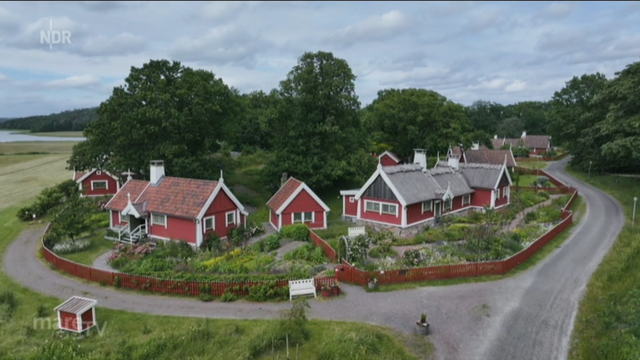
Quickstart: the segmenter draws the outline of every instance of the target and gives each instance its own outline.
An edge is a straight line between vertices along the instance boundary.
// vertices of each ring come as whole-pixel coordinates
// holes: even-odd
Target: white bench
[[[290,296],[290,302],[294,296],[303,295],[309,295],[313,294],[314,298],[316,297],[316,289],[313,278],[309,279],[299,280],[289,280]]]
[[[357,236],[366,234],[366,230],[364,226],[360,226],[362,227],[349,227],[348,230],[348,237],[351,238],[357,237]]]

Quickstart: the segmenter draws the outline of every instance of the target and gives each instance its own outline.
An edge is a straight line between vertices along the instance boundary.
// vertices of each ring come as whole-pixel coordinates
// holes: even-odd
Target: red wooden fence
[[[562,221],[527,247],[516,254],[504,260],[472,263],[456,265],[435,266],[384,271],[374,271],[370,272],[361,270],[353,266],[345,260],[336,268],[336,278],[341,281],[365,286],[375,276],[379,284],[394,284],[421,281],[439,280],[490,275],[503,275],[529,259],[538,251],[571,225],[573,218],[570,210],[578,194],[578,190],[568,186],[544,171],[540,170],[523,169],[548,177],[557,187],[554,191],[573,194],[562,210]]]
[[[269,281],[219,281],[205,282],[165,279],[106,271],[93,268],[58,256],[42,244],[42,251],[46,260],[56,268],[71,275],[90,281],[106,285],[110,285],[130,289],[159,293],[195,296],[199,296],[203,288],[207,285],[211,288],[210,294],[216,296],[222,296],[227,290],[239,296],[245,296],[249,294],[249,289],[254,286],[263,284]],[[334,285],[336,277],[315,277],[315,283],[318,290],[324,285]],[[282,287],[288,286],[288,280],[276,280],[277,286]],[[49,225],[44,233],[49,232]]]
[[[320,247],[324,250],[325,256],[331,260],[331,262],[336,262],[337,258],[337,253],[335,249],[334,249],[323,239],[312,230],[310,228],[309,233],[309,235],[311,240],[315,245]]]

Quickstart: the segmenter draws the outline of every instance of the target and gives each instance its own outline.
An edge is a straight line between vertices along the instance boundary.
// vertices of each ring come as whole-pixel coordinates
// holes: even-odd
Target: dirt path
[[[582,182],[571,178],[561,170],[569,159],[550,165],[549,171],[562,180],[578,187],[589,206],[583,222],[575,228],[569,239],[544,260],[530,270],[499,281],[463,284],[444,287],[428,287],[385,293],[367,293],[363,288],[345,285],[347,296],[330,301],[311,301],[310,318],[364,322],[388,326],[407,332],[413,332],[420,313],[427,311],[431,325],[431,337],[440,359],[489,359],[493,360],[534,359],[566,359],[574,318],[588,280],[618,235],[625,221],[621,206],[609,196]],[[3,260],[4,271],[18,282],[34,290],[64,299],[78,294],[97,299],[99,306],[131,311],[165,315],[223,318],[276,318],[282,309],[290,308],[288,303],[251,303],[247,302],[225,303],[216,302],[204,303],[196,299],[143,295],[87,283],[61,275],[52,270],[35,256],[43,228],[30,228],[21,234],[7,249]]]

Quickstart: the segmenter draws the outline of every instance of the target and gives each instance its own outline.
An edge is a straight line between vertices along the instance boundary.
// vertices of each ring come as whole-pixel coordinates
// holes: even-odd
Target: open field
[[[623,360],[640,359],[640,283],[640,266],[638,266],[638,257],[640,253],[640,225],[635,227],[631,225],[633,210],[633,196],[640,196],[640,179],[598,175],[592,174],[589,179],[586,174],[569,169],[572,175],[601,189],[616,198],[623,205],[628,223],[590,280],[576,317],[571,349],[569,358],[575,360]]]
[[[17,304],[13,312],[0,305],[0,359],[122,359],[272,359],[271,350],[272,334],[278,333],[279,321],[259,320],[219,320],[150,315],[98,308],[96,312],[101,332],[78,342],[74,336],[55,336],[56,317],[52,309],[63,301],[31,291],[17,283],[0,270],[0,293],[12,292]],[[377,326],[355,323],[311,320],[308,325],[311,337],[300,349],[300,359],[429,359],[434,348],[424,337],[402,334]],[[1,157],[0,194],[0,252],[1,260],[9,245],[26,229],[37,232],[42,230],[21,222],[14,216],[19,207],[27,204],[45,187],[59,183],[51,174],[67,179],[70,174],[51,164],[63,164],[67,155],[21,155]],[[6,160],[15,156],[26,161]],[[284,350],[279,350],[279,355],[284,359]],[[11,205],[3,200],[9,196]],[[290,352],[295,355],[295,344]],[[32,256],[38,256],[34,247]],[[103,244],[96,244],[98,251]]]
[[[65,170],[67,158],[70,156],[66,154],[57,154],[53,155],[8,155],[0,156],[0,200],[0,210],[22,203],[38,195],[43,188],[52,186],[57,184],[72,177],[72,171]]]
[[[68,142],[64,141],[60,142],[43,142],[38,141],[34,142],[16,142],[0,143],[0,154],[6,155],[7,154],[44,153],[65,153],[70,154],[72,150],[73,145],[77,143],[77,141],[72,141]]]

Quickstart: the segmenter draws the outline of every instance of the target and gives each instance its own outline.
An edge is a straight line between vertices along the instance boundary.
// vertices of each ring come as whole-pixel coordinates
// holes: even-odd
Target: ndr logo
[[[49,44],[51,50],[53,44],[71,44],[71,32],[67,30],[60,31],[58,30],[53,30],[52,19],[50,19],[50,29],[47,31],[40,31],[40,40],[41,44]]]

